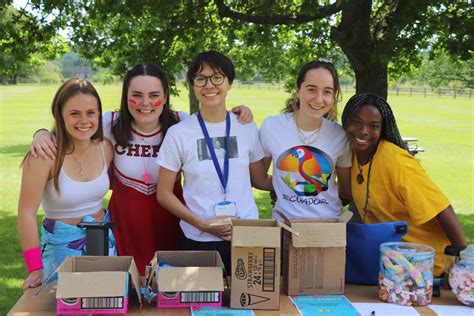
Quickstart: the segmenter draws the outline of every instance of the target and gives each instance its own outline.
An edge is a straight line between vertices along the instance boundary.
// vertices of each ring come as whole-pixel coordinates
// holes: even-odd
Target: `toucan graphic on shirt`
[[[277,167],[283,175],[282,180],[291,190],[299,196],[317,196],[320,192],[328,190],[329,185],[329,181],[333,171],[334,165],[330,157],[324,152],[314,147],[301,145],[290,148],[281,154],[277,161]]]

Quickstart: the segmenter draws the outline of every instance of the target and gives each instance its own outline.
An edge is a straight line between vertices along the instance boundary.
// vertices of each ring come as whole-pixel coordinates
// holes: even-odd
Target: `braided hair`
[[[382,123],[381,138],[382,138],[394,144],[403,149],[408,150],[407,144],[403,141],[397,126],[396,121],[390,106],[386,100],[374,94],[366,93],[360,93],[351,97],[346,104],[342,116],[342,125],[344,130],[346,130],[354,113],[361,107],[365,105],[370,105],[375,107],[380,113],[382,117]]]

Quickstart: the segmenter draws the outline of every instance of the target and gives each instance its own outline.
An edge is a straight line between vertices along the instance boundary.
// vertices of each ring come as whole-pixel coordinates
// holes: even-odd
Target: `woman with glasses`
[[[340,88],[337,73],[332,63],[318,60],[309,62],[302,67],[297,78],[296,91],[293,98],[288,101],[283,114],[269,117],[264,121],[260,129],[260,138],[265,154],[265,164],[267,169],[273,159],[273,185],[277,199],[274,208],[273,217],[282,220],[277,211],[281,212],[288,218],[336,217],[341,214],[343,202],[351,200],[350,188],[351,152],[347,138],[341,126],[335,122],[337,105],[340,93]]]
[[[155,195],[159,166],[153,162],[160,153],[160,145],[169,127],[190,116],[183,112],[176,112],[171,109],[167,75],[155,65],[149,64],[138,64],[127,71],[123,83],[120,110],[116,112],[106,112],[103,116],[104,137],[112,143],[114,150],[113,165],[110,172],[112,193],[109,204],[112,221],[118,224],[114,231],[119,255],[133,255],[140,274],[144,274],[145,268],[157,250],[177,250],[182,235],[177,218],[156,201]],[[173,193],[182,200],[182,190],[180,181],[176,181],[173,185]],[[249,116],[249,110],[242,106],[242,115]],[[36,142],[32,146],[32,154]]]
[[[271,190],[271,178],[266,175],[262,159],[264,154],[258,139],[258,130],[255,123],[243,125],[238,122],[237,117],[226,110],[226,99],[235,75],[234,65],[225,55],[214,51],[199,53],[191,63],[186,76],[200,103],[200,111],[189,119],[170,128],[162,144],[157,162],[160,166],[157,195],[158,201],[179,218],[184,237],[181,244],[183,250],[218,250],[226,267],[230,271],[230,241],[231,225],[213,225],[221,217],[236,217],[254,219],[258,218],[258,210],[253,197],[252,186],[266,190]],[[181,170],[184,175],[183,204],[173,192],[173,186]],[[214,145],[216,139],[225,151],[225,156],[219,160]]]

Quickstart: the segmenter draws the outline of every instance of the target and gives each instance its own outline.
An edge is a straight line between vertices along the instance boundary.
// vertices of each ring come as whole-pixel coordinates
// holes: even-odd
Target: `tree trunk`
[[[388,73],[387,68],[388,64],[388,60],[383,60],[377,52],[381,44],[376,41],[370,30],[370,17],[372,4],[371,0],[355,0],[343,2],[341,23],[338,26],[331,29],[331,37],[341,48],[349,60],[356,76],[356,93],[368,92],[376,94],[383,98],[387,98],[387,79]]]
[[[356,93],[360,93],[367,92],[373,93],[385,99],[387,98],[388,83],[387,80],[388,73],[387,68],[387,63],[378,62],[373,58],[365,58],[364,60],[350,61],[356,76]],[[363,53],[369,53],[367,52],[360,52]]]
[[[198,111],[199,111],[199,103],[195,95],[193,87],[188,87],[188,92],[190,107],[190,112],[188,113],[192,114]]]

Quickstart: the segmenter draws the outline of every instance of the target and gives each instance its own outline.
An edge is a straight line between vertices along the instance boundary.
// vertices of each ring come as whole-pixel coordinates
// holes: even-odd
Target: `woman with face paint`
[[[284,214],[288,219],[299,218],[336,217],[341,214],[343,201],[350,201],[350,185],[351,155],[349,143],[341,126],[335,122],[337,102],[340,92],[338,77],[335,68],[331,63],[319,60],[309,62],[302,67],[296,80],[296,92],[294,98],[288,101],[283,114],[269,117],[263,122],[259,133],[261,142],[265,152],[265,164],[267,169],[273,159],[273,185],[277,199],[274,208],[273,217],[282,220],[280,214]]]
[[[84,255],[86,234],[84,229],[76,226],[81,222],[110,222],[110,215],[102,207],[103,199],[110,186],[107,170],[112,160],[113,155],[111,143],[103,140],[102,125],[102,110],[100,98],[94,87],[87,80],[74,78],[65,81],[57,91],[52,103],[52,113],[55,121],[53,130],[58,142],[58,160],[44,160],[33,157],[29,151],[22,162],[22,177],[18,208],[18,230],[23,250],[23,254],[29,274],[23,285],[23,290],[40,285],[45,282],[56,280],[55,270],[66,257]],[[46,214],[41,226],[41,246],[39,242],[36,217],[40,203]],[[114,238],[110,231],[109,236],[109,253],[114,252]]]
[[[443,272],[444,247],[450,244],[461,246],[466,246],[463,230],[453,209],[448,199],[428,176],[418,161],[409,152],[401,137],[392,111],[388,103],[384,99],[370,93],[362,93],[353,96],[347,103],[342,114],[342,124],[352,145],[353,152],[352,187],[352,195],[356,206],[364,222],[369,224],[373,223],[406,221],[408,225],[408,233],[401,239],[404,241],[425,244],[434,248],[436,252],[435,259],[435,276],[440,276]]]
[[[114,231],[119,255],[133,255],[140,274],[144,274],[145,268],[157,250],[177,250],[182,235],[179,227],[177,218],[158,203],[155,197],[159,166],[153,162],[159,154],[161,143],[169,127],[188,117],[188,113],[171,111],[169,100],[169,86],[166,74],[153,64],[139,64],[127,71],[123,83],[120,110],[116,112],[106,112],[103,116],[104,137],[112,143],[114,151],[114,160],[110,172],[112,193],[109,204],[112,221],[118,224]],[[37,135],[40,139],[32,143],[32,153],[37,149],[40,154],[42,144],[51,141],[43,135]],[[179,179],[173,183],[173,193],[182,200],[182,189]],[[248,117],[250,110],[241,106],[237,111],[242,108],[242,116]]]
[[[234,65],[225,55],[214,51],[199,53],[191,62],[187,75],[188,84],[193,88],[200,105],[200,111],[189,119],[171,127],[163,142],[157,162],[161,166],[158,183],[157,200],[181,220],[180,225],[184,234],[181,250],[218,250],[227,270],[230,271],[230,241],[231,225],[213,225],[216,218],[223,216],[250,219],[258,219],[258,210],[253,197],[252,185],[260,189],[271,190],[271,181],[264,170],[262,149],[258,139],[258,130],[255,123],[243,125],[238,122],[237,117],[226,110],[226,99],[235,75]],[[184,177],[184,203],[173,191],[173,185],[182,170]]]

